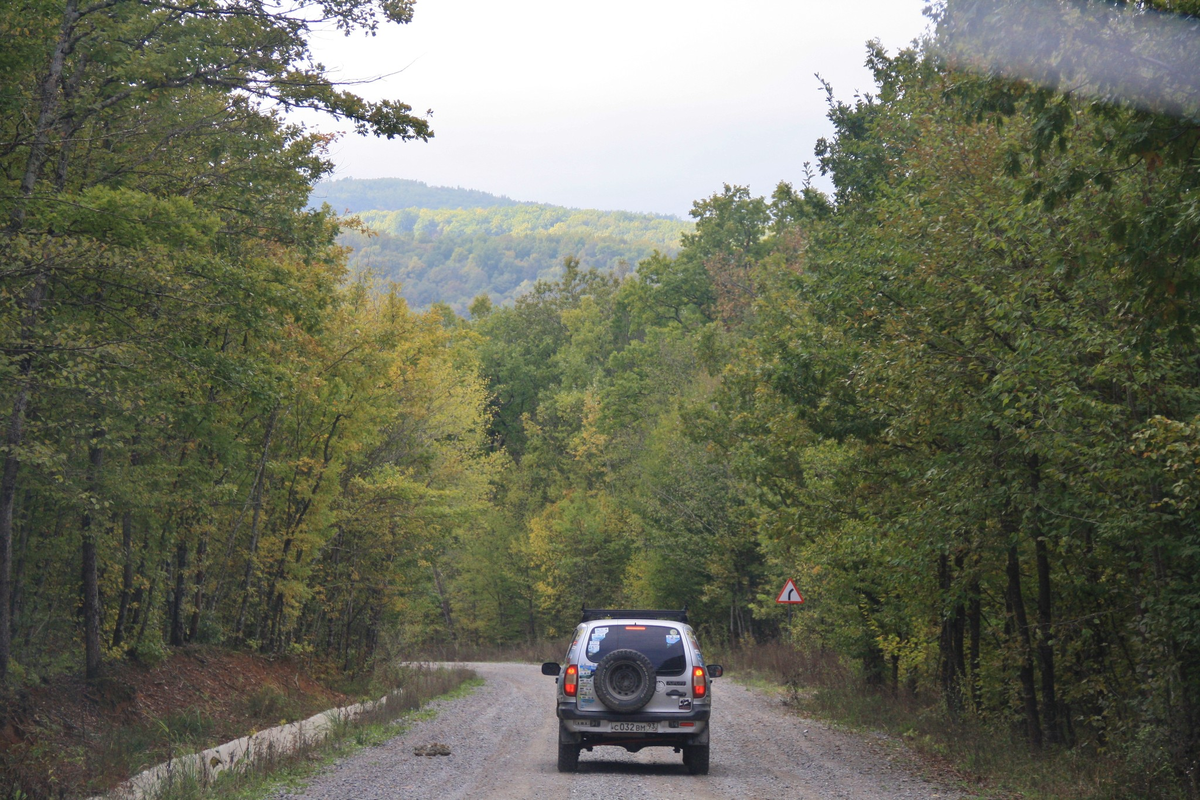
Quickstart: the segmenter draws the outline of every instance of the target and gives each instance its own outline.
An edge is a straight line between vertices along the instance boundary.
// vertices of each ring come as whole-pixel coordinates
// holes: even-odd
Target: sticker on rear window
[[[605,638],[609,631],[609,627],[600,627],[592,630],[591,634],[591,638],[598,641]]]
[[[595,655],[599,651],[600,647],[600,642],[597,640],[591,640],[586,648],[588,656]]]
[[[673,645],[679,642],[681,638],[679,632],[673,628],[665,636],[666,645]]]

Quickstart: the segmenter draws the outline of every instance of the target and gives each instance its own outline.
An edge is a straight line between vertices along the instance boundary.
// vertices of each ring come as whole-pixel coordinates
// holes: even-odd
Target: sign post
[[[804,598],[797,589],[793,580],[789,578],[777,597],[776,603],[787,605],[788,613],[788,625],[790,630],[792,614],[792,606],[804,603]]]

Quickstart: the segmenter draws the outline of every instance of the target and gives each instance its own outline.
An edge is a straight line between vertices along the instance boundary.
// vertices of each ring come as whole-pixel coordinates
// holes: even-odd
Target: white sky
[[[830,81],[841,100],[874,88],[864,64],[866,40],[877,38],[893,53],[925,30],[924,0],[611,0],[604,4],[571,0],[419,0],[410,26],[390,25],[373,38],[324,34],[313,42],[318,57],[340,81],[366,78],[403,69],[401,73],[356,90],[369,97],[401,99],[420,112],[432,108],[435,138],[426,143],[377,140],[346,134],[331,149],[338,177],[398,177],[486,191],[519,199],[576,207],[668,213],[686,217],[693,201],[720,191],[723,183],[747,185],[755,195],[769,194],[780,179],[799,184],[817,138],[830,132],[824,97],[814,73]],[[331,131],[332,123],[320,120],[314,127]]]

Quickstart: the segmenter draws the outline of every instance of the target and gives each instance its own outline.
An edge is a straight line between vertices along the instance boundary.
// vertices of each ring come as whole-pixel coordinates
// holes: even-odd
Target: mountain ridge
[[[556,279],[567,257],[579,258],[584,268],[594,267],[603,271],[632,268],[656,251],[672,255],[678,250],[681,235],[690,231],[693,224],[672,216],[638,212],[579,209],[522,201],[469,189],[430,186],[419,181],[392,178],[374,179],[345,178],[316,185],[309,202],[313,207],[325,202],[361,219],[371,233],[347,229],[339,241],[352,249],[348,264],[354,273],[370,272],[379,279],[399,282],[403,296],[415,307],[422,308],[442,301],[464,316],[472,299],[484,293],[498,305],[510,303],[541,280]]]

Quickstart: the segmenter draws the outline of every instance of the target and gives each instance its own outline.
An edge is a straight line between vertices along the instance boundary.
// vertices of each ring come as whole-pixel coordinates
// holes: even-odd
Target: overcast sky
[[[385,28],[376,37],[321,35],[313,44],[319,58],[341,81],[404,71],[358,90],[367,96],[400,99],[419,111],[432,109],[435,138],[426,143],[366,139],[347,133],[332,148],[338,177],[398,177],[492,192],[518,199],[577,207],[666,213],[686,217],[693,201],[719,191],[723,183],[746,185],[756,194],[769,194],[780,179],[799,184],[817,138],[830,132],[824,96],[814,73],[820,73],[844,100],[874,88],[864,64],[866,40],[877,38],[893,53],[925,30],[924,0],[610,0],[606,3],[548,0],[419,0],[412,24]],[[322,130],[336,129],[328,122],[315,123]]]

